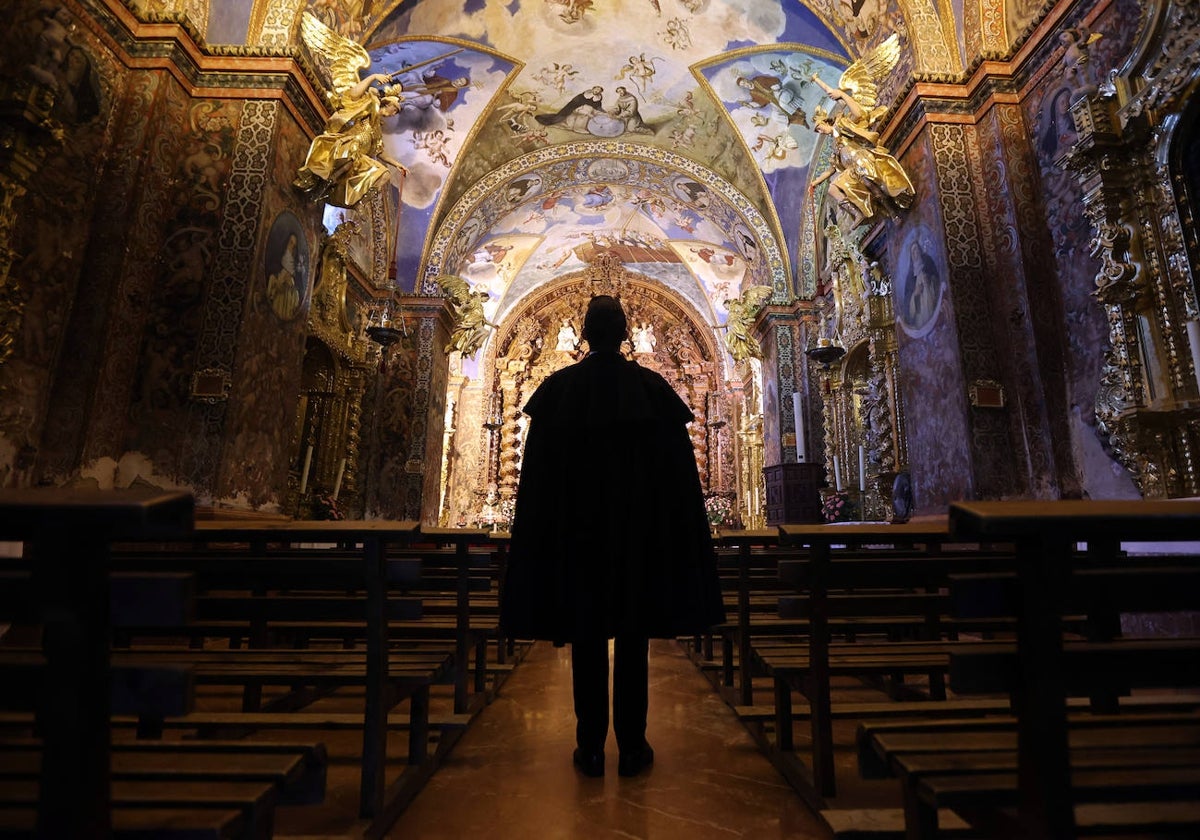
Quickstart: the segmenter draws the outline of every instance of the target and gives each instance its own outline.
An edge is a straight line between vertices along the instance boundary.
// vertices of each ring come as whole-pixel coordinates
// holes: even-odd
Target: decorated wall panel
[[[969,420],[964,396],[968,385],[959,358],[959,333],[956,296],[947,292],[949,269],[942,241],[936,233],[944,228],[942,214],[947,209],[934,198],[942,185],[934,166],[931,132],[922,136],[903,160],[918,193],[913,209],[889,242],[889,258],[894,284],[899,363],[903,373],[901,388],[907,413],[908,455],[917,512],[942,511],[945,498],[970,498],[976,489],[971,474],[962,467],[971,460]]]
[[[126,81],[118,72],[110,54],[76,12],[60,4],[19,1],[5,6],[6,24],[0,31],[0,83],[5,99],[20,103],[4,127],[5,168],[0,184],[4,217],[0,225],[5,234],[0,290],[18,309],[2,313],[6,331],[0,340],[0,486],[35,483],[38,463],[47,457],[45,417],[54,384],[54,368],[63,357],[73,311],[88,260],[88,239],[97,202],[120,201],[120,196],[99,195],[96,174],[121,129],[110,117]],[[71,409],[74,425],[48,445],[59,451],[71,447],[82,421],[82,408]],[[10,169],[17,160],[30,168]],[[25,103],[42,103],[23,112]],[[72,351],[78,359],[82,344]]]
[[[291,188],[292,162],[303,155],[308,142],[292,118],[280,117],[275,143],[276,153],[272,156],[264,185],[256,248],[249,270],[235,360],[230,371],[230,410],[225,431],[217,495],[254,507],[282,503],[280,488],[286,486],[293,446],[292,426],[301,384],[301,362],[324,239],[318,224],[318,208],[312,207],[303,215],[294,214],[295,198]]]
[[[1067,76],[1063,49],[1055,50],[1023,104],[1027,141],[1033,157],[1048,243],[1047,255],[1053,264],[1061,305],[1065,404],[1061,420],[1069,426],[1069,452],[1065,456],[1074,466],[1074,475],[1065,476],[1064,492],[1078,482],[1078,492],[1093,497],[1121,497],[1137,493],[1128,477],[1102,448],[1093,411],[1108,341],[1108,321],[1093,293],[1099,263],[1092,254],[1092,229],[1083,208],[1081,187],[1060,161],[1078,139],[1069,109],[1075,86]],[[1129,50],[1142,17],[1141,4],[1124,1],[1113,3],[1092,26],[1104,35],[1090,46],[1091,73],[1101,76]]]

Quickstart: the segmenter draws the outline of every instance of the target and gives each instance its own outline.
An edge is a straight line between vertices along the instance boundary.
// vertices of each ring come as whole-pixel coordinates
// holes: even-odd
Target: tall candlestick
[[[337,500],[339,495],[346,465],[346,459],[342,458],[339,465],[332,496],[333,500]]]
[[[1195,377],[1200,385],[1200,322],[1196,321],[1186,321],[1186,332],[1188,336]]]
[[[860,493],[865,492],[865,452],[864,448],[861,444],[858,448],[859,482],[859,489]]]
[[[804,426],[802,398],[799,391],[794,391],[792,395],[796,441],[796,450],[797,462],[802,463],[806,461],[806,446]]]
[[[308,445],[303,466],[299,490],[302,495],[306,490],[313,452],[313,445]]]
[[[840,472],[840,468],[838,456],[834,454],[833,459],[833,468],[835,483],[835,488],[837,492],[841,492],[843,489]]]

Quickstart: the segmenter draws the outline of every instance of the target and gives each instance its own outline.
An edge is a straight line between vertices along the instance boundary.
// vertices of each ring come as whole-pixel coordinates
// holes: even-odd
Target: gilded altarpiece
[[[876,239],[876,232],[847,234],[834,224],[827,225],[822,236],[823,257],[817,310],[822,321],[807,349],[815,363],[826,358],[822,364],[811,364],[822,399],[821,430],[816,438],[824,447],[807,446],[808,451],[819,451],[827,469],[829,492],[841,491],[853,500],[857,518],[880,521],[890,518],[888,506],[896,473],[909,469],[908,447],[900,359],[897,348],[892,298],[893,282],[879,262],[864,256],[865,242]],[[845,353],[830,359],[821,352],[840,347]]]
[[[565,275],[545,289],[530,296],[503,320],[484,352],[479,383],[453,377],[444,446],[442,522],[453,525],[506,525],[519,482],[522,448],[529,418],[520,411],[537,386],[550,374],[581,359],[588,347],[579,336],[588,299],[597,294],[614,294],[623,302],[632,334],[622,349],[627,356],[666,377],[697,418],[689,427],[702,484],[708,492],[734,492],[739,478],[734,465],[740,453],[734,425],[740,395],[722,384],[721,367],[713,332],[688,304],[650,278],[625,270],[616,259],[600,259],[586,270]]]
[[[284,463],[288,464],[286,509],[298,518],[329,516],[331,506],[342,512],[360,510],[360,450],[362,439],[362,408],[364,392],[378,370],[378,351],[351,313],[356,309],[349,292],[352,277],[348,269],[348,240],[357,234],[354,225],[342,224],[323,244],[306,326],[305,353],[294,426],[289,437]]]
[[[1070,107],[1077,139],[1057,162],[1076,178],[1083,195],[1083,208],[1092,227],[1091,254],[1099,261],[1094,294],[1107,315],[1108,338],[1095,405],[1097,428],[1116,458],[1128,469],[1144,497],[1195,496],[1200,490],[1196,461],[1200,453],[1200,417],[1196,414],[1197,372],[1200,367],[1200,320],[1193,267],[1196,249],[1195,196],[1189,196],[1183,175],[1182,144],[1192,138],[1182,136],[1180,115],[1190,106],[1200,75],[1200,62],[1193,47],[1200,34],[1200,14],[1193,3],[1163,3],[1152,9],[1131,57],[1102,84],[1076,97]]]

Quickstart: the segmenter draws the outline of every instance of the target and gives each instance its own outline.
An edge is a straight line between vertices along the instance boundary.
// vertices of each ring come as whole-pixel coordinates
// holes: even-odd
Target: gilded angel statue
[[[760,344],[750,331],[755,318],[765,302],[770,298],[772,291],[771,287],[762,285],[752,285],[745,289],[738,299],[727,299],[724,303],[728,311],[726,326],[726,345],[735,362],[740,362],[750,358],[762,359],[762,350]]]
[[[474,356],[486,339],[489,327],[497,326],[487,320],[483,308],[484,304],[491,296],[484,290],[474,291],[463,278],[452,275],[441,275],[434,280],[444,292],[450,302],[455,322],[455,326],[449,341],[444,348],[445,352],[459,351],[464,358]]]
[[[401,85],[392,83],[392,75],[376,72],[360,79],[359,73],[370,66],[371,58],[362,46],[331,29],[309,12],[304,12],[301,24],[302,37],[309,49],[323,57],[328,65],[331,87],[327,94],[333,110],[322,131],[312,141],[304,163],[298,171],[294,184],[315,200],[350,209],[380,185],[389,181],[400,188],[407,169],[387,154],[383,142],[381,118],[399,113],[403,94]]]
[[[847,232],[874,218],[881,207],[892,213],[911,207],[915,194],[914,187],[901,165],[886,148],[878,144],[879,133],[872,127],[887,112],[887,107],[878,105],[878,86],[895,67],[899,58],[899,35],[894,34],[848,67],[840,78],[837,88],[832,88],[815,74],[811,77],[835,103],[828,112],[819,105],[814,111],[814,129],[833,138],[832,168],[810,181],[810,192],[826,180],[832,178],[828,193],[843,214]]]

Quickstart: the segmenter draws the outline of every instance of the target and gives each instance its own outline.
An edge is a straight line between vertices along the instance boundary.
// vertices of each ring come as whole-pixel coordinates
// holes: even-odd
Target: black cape
[[[548,377],[528,401],[524,411],[530,416],[513,525],[509,563],[501,601],[501,625],[509,636],[567,642],[580,639],[626,635],[667,638],[698,633],[725,619],[711,538],[687,424],[694,419],[689,409],[661,376],[612,352],[595,354]]]

